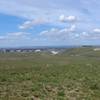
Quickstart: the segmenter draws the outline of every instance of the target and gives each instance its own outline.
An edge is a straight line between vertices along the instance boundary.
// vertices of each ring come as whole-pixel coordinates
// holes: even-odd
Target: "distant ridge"
[[[45,48],[69,48],[82,47],[80,46],[74,46],[70,45],[72,46],[27,46],[15,47],[0,47],[0,49],[37,49],[42,48],[40,49]]]

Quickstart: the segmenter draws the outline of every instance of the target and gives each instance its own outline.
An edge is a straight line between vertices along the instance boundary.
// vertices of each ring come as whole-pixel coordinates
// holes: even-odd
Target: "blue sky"
[[[8,0],[1,0],[0,3],[0,47],[7,47],[26,46],[40,46],[59,45],[57,46],[64,45],[100,45],[100,1],[98,0]]]

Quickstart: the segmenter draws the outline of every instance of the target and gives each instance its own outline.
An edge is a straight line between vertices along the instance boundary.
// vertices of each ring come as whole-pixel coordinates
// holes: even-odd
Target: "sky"
[[[55,46],[80,45],[100,45],[100,1],[98,0],[0,0],[0,47],[12,47],[31,46]]]

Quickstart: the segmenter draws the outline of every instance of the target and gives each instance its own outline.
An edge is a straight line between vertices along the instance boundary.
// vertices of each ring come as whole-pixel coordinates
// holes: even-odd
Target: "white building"
[[[51,51],[52,54],[55,55],[59,53],[58,51]]]

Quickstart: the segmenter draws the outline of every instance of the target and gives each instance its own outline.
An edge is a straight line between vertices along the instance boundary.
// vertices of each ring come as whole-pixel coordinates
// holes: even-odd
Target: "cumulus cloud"
[[[97,33],[100,33],[100,29],[95,28],[97,29],[93,29],[93,31],[89,31],[85,32],[87,31],[79,32],[77,31],[76,26],[77,25],[72,25],[68,28],[64,28],[60,29],[54,28],[53,29],[44,31],[40,33],[40,36],[42,36],[48,39],[53,39],[57,40],[56,39],[61,40],[74,39],[87,40],[91,40],[94,39],[92,40],[100,39],[100,34]]]
[[[71,37],[70,34],[74,33],[76,28],[76,26],[74,25],[72,25],[68,28],[59,29],[57,28],[53,28],[49,30],[46,30],[40,33],[39,35],[46,38],[51,39],[56,39],[60,40],[63,39],[67,39]]]
[[[93,39],[100,39],[100,28],[96,28],[92,30],[91,33],[90,35],[89,33],[89,37]]]
[[[53,28],[49,30],[46,30],[40,33],[39,35],[44,37],[45,36],[49,38],[53,37],[51,38],[53,38],[59,35],[59,29],[55,28]]]
[[[72,25],[69,30],[72,32],[74,32],[76,28],[76,25]]]
[[[59,19],[61,22],[65,22],[65,15],[60,15]]]
[[[100,28],[95,28],[93,31],[93,32],[98,33],[100,33]]]
[[[70,16],[60,15],[59,20],[62,22],[72,22],[70,23],[75,22],[77,21],[77,20],[76,16]]]
[[[42,24],[47,23],[47,21],[43,19],[35,19],[30,21],[26,21],[21,25],[18,27],[21,29],[28,29],[35,25],[39,25]]]
[[[77,1],[69,0],[27,0],[9,0],[11,1],[5,0],[1,0],[0,3],[0,13],[7,15],[17,16],[17,18],[21,18],[28,20],[26,21],[20,25],[19,24],[19,29],[24,29],[22,30],[29,29],[35,25],[39,25],[41,24],[48,23],[48,18],[51,22],[47,27],[46,25],[47,30],[40,33],[41,36],[44,36],[52,39],[58,38],[59,40],[64,38],[68,39],[72,37],[79,38],[87,39],[100,38],[100,35],[97,33],[100,33],[100,29],[99,28],[95,28],[95,29],[92,28],[94,27],[98,27],[99,23],[98,25],[100,15],[99,14],[100,4],[99,0],[98,2],[95,2],[95,0],[91,0],[91,3],[90,0],[75,0]],[[17,32],[13,33],[9,33],[5,36],[0,36],[0,40],[7,39],[26,39],[31,37],[30,35],[24,32]],[[74,25],[72,24],[76,24],[76,22],[80,22],[77,24],[79,25],[77,29],[76,30],[76,25]],[[49,30],[48,29],[52,27],[56,27]],[[86,31],[87,32],[82,32],[82,31]],[[59,17],[59,21],[58,23],[58,19]],[[91,32],[91,30],[90,29],[93,29]],[[62,26],[65,25],[67,25],[66,26]],[[68,27],[70,25],[72,26]],[[43,28],[39,29],[42,30],[42,29]],[[33,33],[34,35],[34,32]]]
[[[82,39],[86,39],[90,38],[90,37],[89,33],[84,31],[85,32],[80,32],[82,33],[78,34],[78,38]]]
[[[93,40],[100,39],[100,33],[99,35],[100,31],[98,28],[93,29],[92,31],[84,32],[80,33],[79,38],[84,39],[92,40],[93,38]]]
[[[60,16],[60,20],[64,22],[64,21],[68,21],[72,22],[75,21],[75,16],[79,16],[77,17],[83,19],[82,21],[84,22],[88,21],[89,22],[91,21],[92,22],[90,23],[85,23],[85,25],[84,26],[81,22],[80,26],[83,27],[87,27],[87,25],[91,26],[92,28],[92,26],[91,23],[96,25],[98,24],[96,22],[98,21],[99,23],[99,19],[100,15],[99,16],[100,3],[99,1],[95,2],[94,1],[96,0],[91,0],[91,3],[90,0],[75,0],[77,1],[69,0],[41,0],[43,1],[37,0],[27,0],[29,1],[23,0],[11,0],[9,1],[5,0],[1,0],[0,3],[1,7],[0,5],[0,13],[11,15],[13,15],[19,17],[26,18],[30,20],[32,20],[32,19],[41,17],[44,18],[51,18],[51,21],[52,19],[54,24],[55,22],[56,17],[60,15],[62,16]],[[24,29],[23,25],[21,25],[20,28],[23,29]],[[73,15],[71,16],[64,16],[66,15]],[[95,21],[92,20],[94,19],[98,20],[96,21]],[[26,27],[29,27],[26,25],[25,23]],[[62,15],[60,14],[64,14]],[[99,6],[96,6],[97,5]]]
[[[82,34],[81,35],[85,37],[88,37],[89,35],[90,34],[86,32],[82,32]]]

